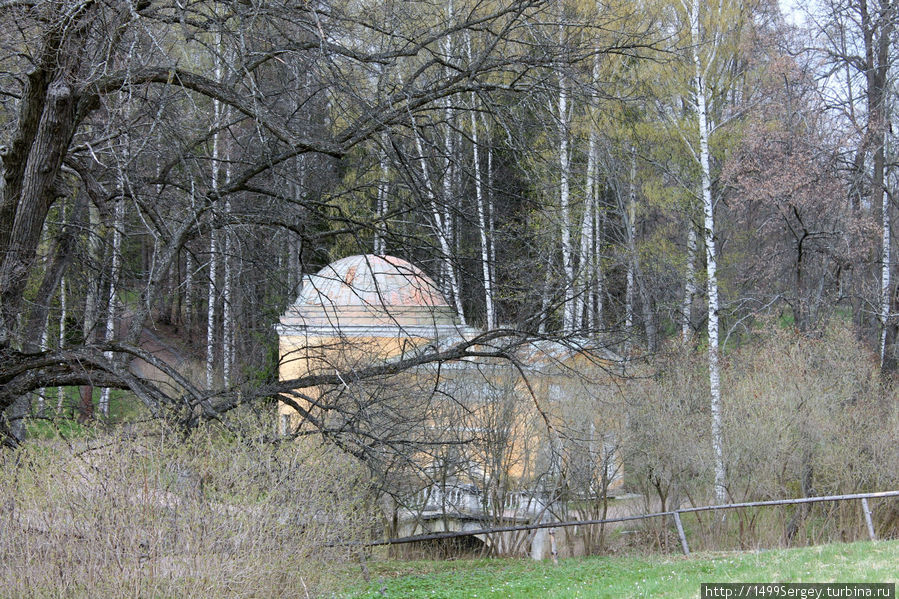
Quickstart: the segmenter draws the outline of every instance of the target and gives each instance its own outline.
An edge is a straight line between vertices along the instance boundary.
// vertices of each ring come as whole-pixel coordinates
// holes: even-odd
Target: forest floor
[[[371,582],[348,589],[344,597],[383,598],[505,598],[648,597],[699,598],[701,583],[896,583],[899,579],[899,540],[826,545],[781,550],[715,553],[698,553],[687,557],[669,555],[645,557],[598,557],[562,559],[557,566],[548,560],[539,562],[526,559],[473,559],[446,561],[414,561],[370,562]]]
[[[152,322],[143,328],[139,344],[141,348],[177,370],[195,385],[202,387],[205,383],[205,358],[192,347],[182,330],[162,323]],[[139,359],[134,359],[131,366],[133,372],[163,385],[169,385],[174,389],[179,388],[170,378],[149,364]],[[118,324],[120,334],[124,334],[131,325],[132,314],[129,310],[123,314]]]

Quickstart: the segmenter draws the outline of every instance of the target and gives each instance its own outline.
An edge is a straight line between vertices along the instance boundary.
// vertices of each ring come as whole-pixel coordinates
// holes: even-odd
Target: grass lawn
[[[369,562],[372,583],[347,592],[346,597],[439,598],[485,598],[652,597],[699,597],[700,582],[895,582],[899,579],[899,540],[830,545],[784,550],[753,552],[702,554],[684,556],[574,558],[562,560],[555,567],[550,560],[539,562],[523,559],[492,559],[445,561]]]
[[[55,439],[61,436],[70,439],[84,438],[98,424],[103,422],[118,423],[147,416],[147,411],[133,393],[117,389],[110,390],[109,418],[103,419],[99,411],[99,405],[102,389],[98,387],[93,388],[94,417],[97,421],[85,426],[77,421],[77,408],[81,400],[78,387],[64,387],[64,396],[61,412],[57,414],[58,393],[56,387],[45,390],[46,398],[45,418],[30,418],[26,423],[28,439]]]

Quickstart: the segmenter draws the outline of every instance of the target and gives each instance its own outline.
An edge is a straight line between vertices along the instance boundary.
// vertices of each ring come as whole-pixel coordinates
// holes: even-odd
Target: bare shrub
[[[725,427],[730,495],[736,501],[838,494],[894,489],[899,482],[899,472],[894,439],[897,410],[877,375],[876,358],[865,349],[848,326],[833,324],[814,337],[789,329],[768,326],[760,342],[736,353],[726,374],[725,387],[731,389],[725,407]],[[787,543],[859,537],[864,527],[857,505],[786,508],[783,534]]]
[[[850,327],[839,322],[810,335],[771,324],[758,332],[755,341],[729,354],[723,370],[724,437],[728,495],[731,501],[750,501],[895,489],[899,483],[899,457],[894,446],[899,414],[893,391],[883,388],[874,356],[865,350]],[[713,496],[708,382],[702,352],[677,348],[659,359],[654,374],[630,382],[624,389],[628,405],[628,430],[623,449],[629,486],[645,496],[647,509],[669,509],[686,504],[711,504]],[[690,546],[710,548],[771,546],[866,538],[867,534],[858,502],[731,511],[724,520],[711,514],[691,516],[685,522],[693,538]],[[878,502],[875,514],[880,536],[893,535],[899,522],[894,500]],[[657,539],[668,539],[670,522],[652,522]]]
[[[708,402],[708,376],[704,369],[703,355],[679,346],[660,356],[652,375],[637,377],[621,389],[627,401],[628,429],[623,446],[626,476],[630,487],[644,496],[647,510],[666,509],[678,505],[682,499],[702,501],[712,482],[712,464]]]
[[[331,448],[312,440],[276,445],[260,441],[262,434],[239,437],[210,426],[185,439],[154,426],[138,433],[99,434],[84,442],[34,442],[0,457],[0,485],[4,495],[0,510],[0,588],[10,597],[158,597],[313,596],[327,591],[337,582],[335,566],[351,557],[350,550],[332,544],[367,539],[374,520],[365,500],[366,474],[358,464]]]

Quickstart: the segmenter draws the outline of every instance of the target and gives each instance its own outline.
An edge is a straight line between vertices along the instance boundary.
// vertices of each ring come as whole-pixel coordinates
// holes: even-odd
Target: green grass
[[[64,387],[63,409],[60,414],[56,414],[58,396],[56,388],[46,389],[46,400],[45,417],[28,419],[26,426],[28,439],[54,439],[61,435],[68,439],[84,438],[94,426],[102,421],[110,423],[119,423],[140,418],[145,415],[146,411],[140,401],[133,393],[117,389],[110,390],[109,419],[103,419],[99,411],[99,403],[102,389],[94,386],[93,393],[94,417],[96,422],[85,425],[79,422],[77,407],[80,403],[79,387]]]
[[[697,554],[691,556],[623,557],[597,557],[564,559],[556,567],[549,561],[537,562],[525,559],[488,559],[435,562],[431,561],[369,563],[372,583],[348,591],[345,597],[441,598],[448,599],[488,598],[651,597],[696,598],[702,582],[896,582],[899,575],[899,540],[827,545],[794,549],[735,553]]]

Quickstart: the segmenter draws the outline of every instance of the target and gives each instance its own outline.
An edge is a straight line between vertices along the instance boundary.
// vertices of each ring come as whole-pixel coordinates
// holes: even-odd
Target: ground
[[[550,561],[499,559],[370,563],[371,583],[348,591],[344,597],[440,598],[444,599],[493,598],[600,598],[647,597],[698,598],[701,583],[718,582],[851,582],[896,583],[899,577],[899,540],[830,545],[784,550],[705,554],[681,556],[574,558],[560,561],[558,567]]]

